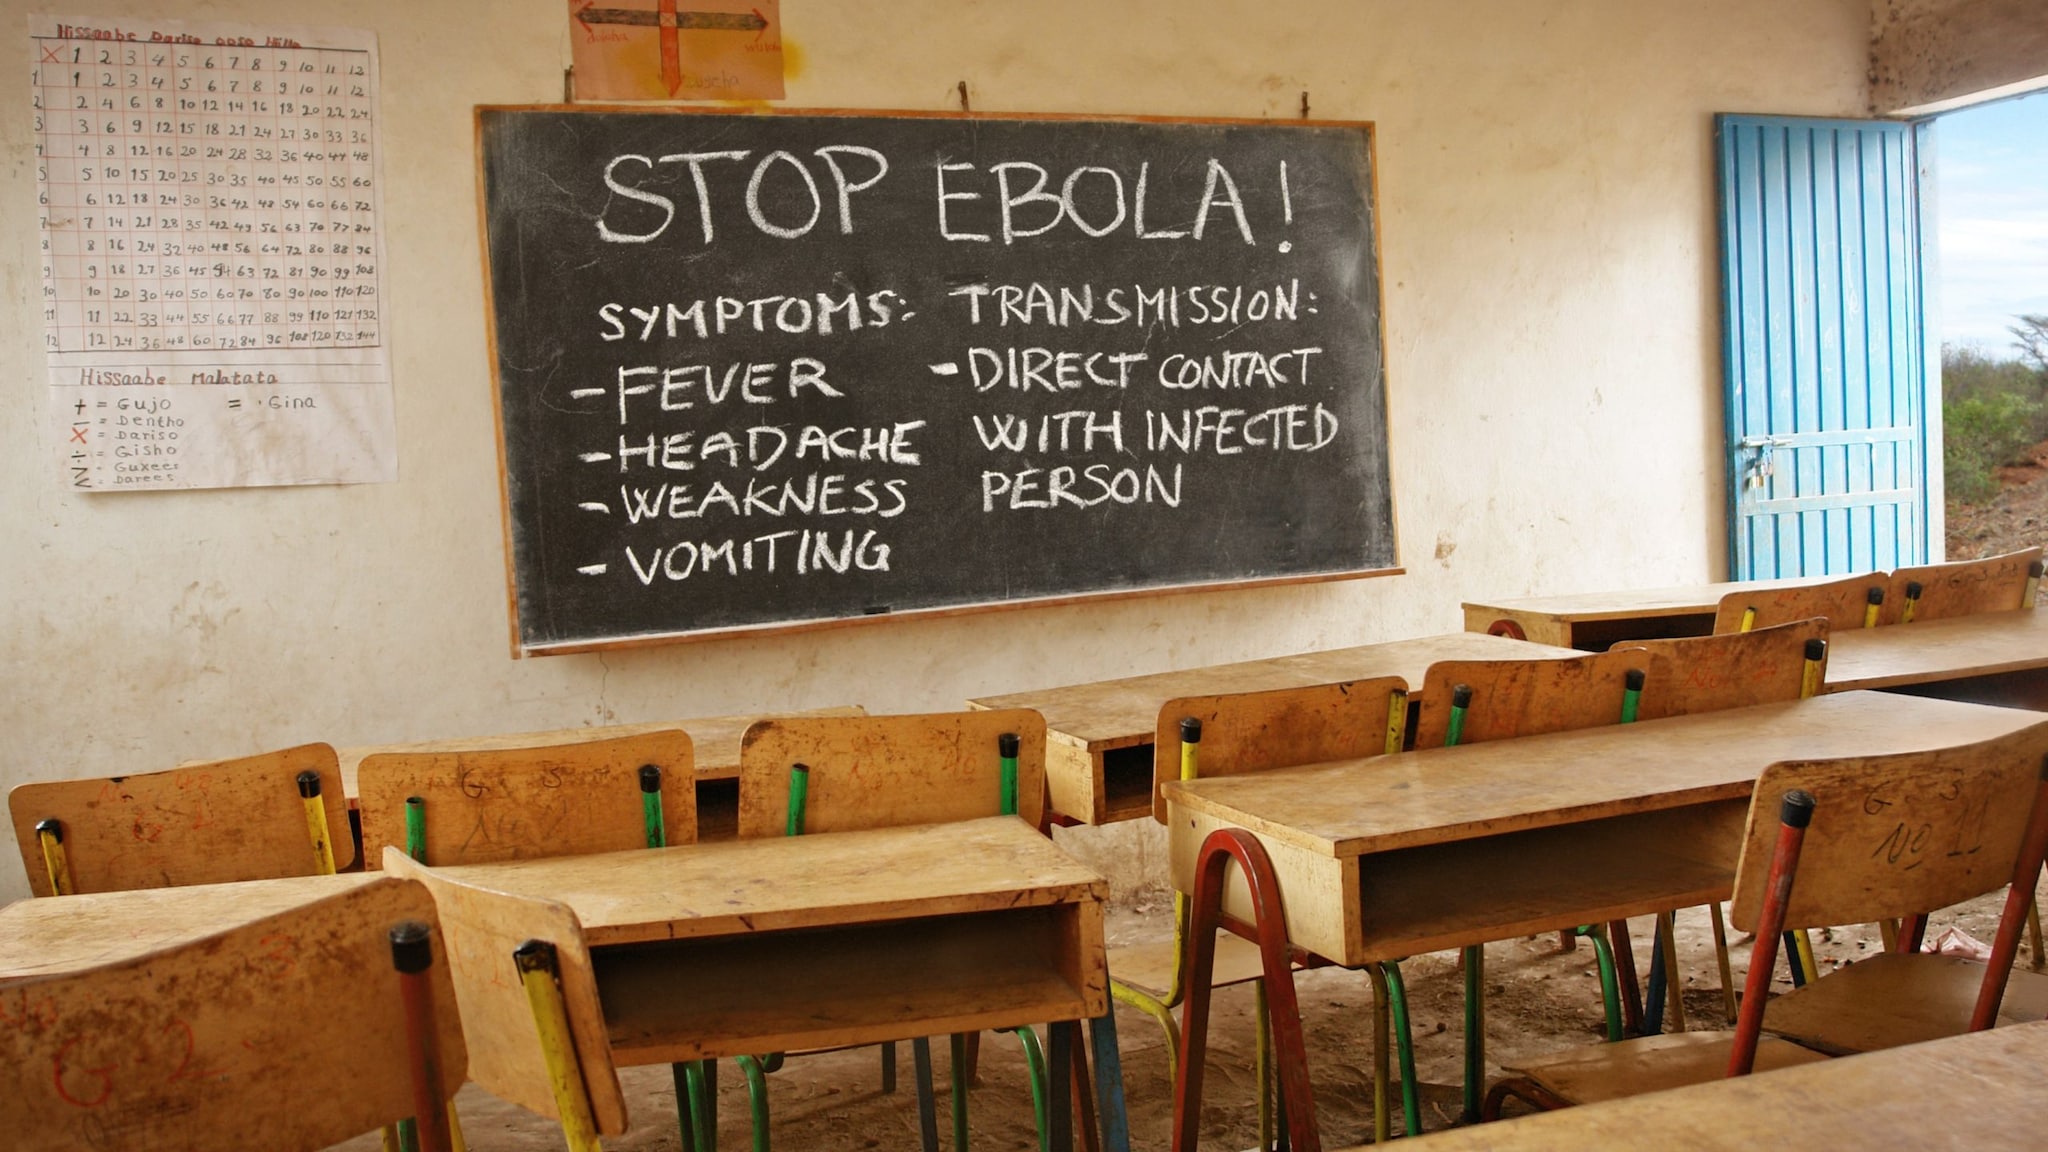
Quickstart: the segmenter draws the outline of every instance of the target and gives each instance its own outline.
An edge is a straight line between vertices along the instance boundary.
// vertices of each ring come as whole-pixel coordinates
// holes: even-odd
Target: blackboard
[[[1362,575],[1394,568],[1372,131],[1370,124],[793,112],[766,114],[583,107],[478,109],[480,172],[516,649],[531,652],[1140,591]]]

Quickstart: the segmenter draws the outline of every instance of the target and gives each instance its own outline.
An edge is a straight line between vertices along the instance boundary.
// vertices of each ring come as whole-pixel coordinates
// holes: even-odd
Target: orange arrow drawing
[[[578,12],[576,18],[584,24],[612,24],[658,28],[660,39],[661,76],[670,96],[674,96],[681,86],[679,31],[756,31],[757,35],[768,27],[768,20],[757,10],[747,13],[678,11],[676,0],[659,0],[655,11],[641,9],[591,8]]]

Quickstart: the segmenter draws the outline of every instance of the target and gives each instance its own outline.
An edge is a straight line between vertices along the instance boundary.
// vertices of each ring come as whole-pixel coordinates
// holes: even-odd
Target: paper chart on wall
[[[376,42],[368,31],[33,16],[30,21],[43,320],[52,406],[49,434],[67,489],[105,491],[390,481],[397,476],[381,241]]]

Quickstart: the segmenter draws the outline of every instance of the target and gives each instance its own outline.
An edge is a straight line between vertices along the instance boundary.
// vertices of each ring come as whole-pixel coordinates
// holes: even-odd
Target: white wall
[[[1313,0],[1291,5],[1186,0],[851,4],[785,0],[791,107],[951,108],[965,78],[977,110],[1287,117],[1308,89],[1314,116],[1377,121],[1395,491],[1407,576],[887,623],[782,637],[520,661],[508,658],[500,512],[475,217],[471,105],[559,99],[567,50],[563,0],[219,0],[95,0],[68,14],[349,23],[378,31],[382,61],[388,294],[401,461],[396,485],[80,497],[60,489],[45,441],[27,43],[0,52],[0,588],[0,782],[140,771],[308,740],[355,743],[852,702],[882,711],[952,707],[966,696],[1454,629],[1461,599],[1719,579],[1724,564],[1711,114],[1718,111],[1854,115],[1866,106],[1868,0],[1726,0],[1712,4],[1621,0]],[[19,872],[0,863],[0,900],[27,893]],[[23,6],[0,26],[21,37]]]

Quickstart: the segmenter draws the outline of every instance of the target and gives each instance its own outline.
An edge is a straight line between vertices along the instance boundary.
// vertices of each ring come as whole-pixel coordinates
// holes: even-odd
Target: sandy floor
[[[879,1091],[879,1057],[873,1049],[794,1058],[768,1079],[774,1143],[784,1149],[817,1152],[918,1147],[908,1044],[900,1051],[900,1089],[892,1095]],[[1489,1077],[1516,1058],[1599,1041],[1603,1021],[1592,951],[1586,946],[1561,954],[1553,936],[1493,944],[1487,949]],[[1371,989],[1361,974],[1323,969],[1297,978],[1325,1147],[1371,1141]],[[1455,953],[1416,957],[1404,966],[1410,990],[1425,1130],[1451,1126],[1458,1114],[1462,1051],[1460,989]],[[1236,1150],[1257,1144],[1250,990],[1242,987],[1218,993],[1201,1123],[1203,1147]],[[1020,1047],[1010,1036],[990,1035],[983,1038],[979,1080],[970,1095],[971,1140],[982,1149],[1025,1149],[1037,1146]],[[1172,1109],[1162,1033],[1148,1018],[1124,1008],[1118,1014],[1134,1148],[1162,1149],[1170,1138]],[[560,1150],[559,1128],[469,1085],[458,1100],[470,1147],[480,1152]],[[604,1142],[610,1150],[680,1149],[669,1070],[659,1067],[622,1070],[632,1131]],[[1695,1030],[1719,1027],[1722,1003],[1705,912],[1691,909],[1678,917],[1688,1023]],[[719,1142],[726,1149],[748,1148],[747,1100],[737,1073],[728,1062],[720,1079]],[[1816,934],[1817,952],[1824,972],[1879,950],[1875,930],[1866,926]],[[1119,910],[1109,926],[1112,945],[1163,935],[1170,923],[1163,902],[1147,911]],[[1993,895],[1934,920],[1929,938],[1953,923],[1989,943],[2003,898]],[[942,1143],[951,1143],[946,1097],[946,1043],[935,1042]],[[1634,922],[1639,969],[1647,965],[1648,920]],[[1749,943],[1742,939],[1733,948],[1737,983],[1746,973]],[[368,1136],[343,1146],[353,1152],[375,1152],[377,1139]]]

